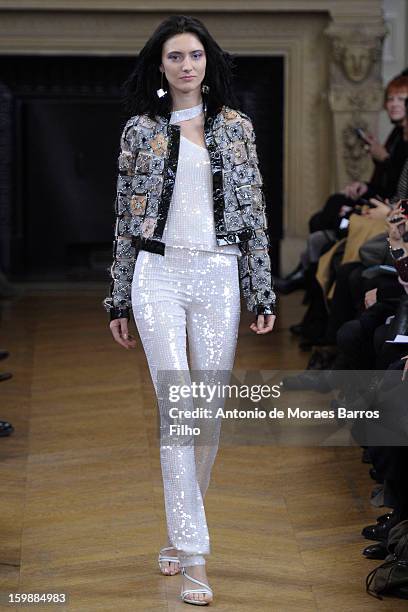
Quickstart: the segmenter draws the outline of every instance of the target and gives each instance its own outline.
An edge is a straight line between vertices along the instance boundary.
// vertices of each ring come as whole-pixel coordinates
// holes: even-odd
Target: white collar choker
[[[171,113],[170,124],[177,123],[181,121],[185,121],[193,118],[199,115],[203,112],[203,103],[199,103],[201,104],[186,109],[176,110]]]

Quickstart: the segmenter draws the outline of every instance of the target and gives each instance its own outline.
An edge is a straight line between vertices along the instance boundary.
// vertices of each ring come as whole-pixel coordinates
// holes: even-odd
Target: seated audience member
[[[362,397],[365,401],[360,406],[384,413],[391,409],[397,411],[395,419],[398,430],[404,425],[399,416],[404,415],[408,409],[406,394],[399,389],[400,385],[408,384],[408,345],[386,343],[398,334],[408,335],[408,202],[399,202],[399,206],[390,213],[387,219],[388,238],[390,254],[396,270],[397,276],[383,277],[377,288],[368,292],[365,297],[365,309],[358,319],[348,322],[340,328],[337,337],[343,360],[337,362],[338,369],[363,370],[373,368],[373,386],[364,378],[360,389],[348,389],[350,379],[348,375],[336,379],[330,371],[322,376],[311,372],[285,380],[288,389],[314,389],[325,392],[338,387],[339,381],[344,381],[341,405],[351,409],[356,407],[355,401]],[[374,446],[372,442],[364,451],[364,463],[371,462],[370,476],[379,484],[373,492],[373,502],[391,509],[379,516],[376,523],[363,528],[362,535],[373,543],[364,548],[363,555],[371,559],[385,559],[388,553],[387,539],[391,529],[403,521],[408,520],[408,472],[406,468],[408,457],[408,446]],[[385,400],[375,393],[378,383],[390,381],[393,386],[396,379],[388,374],[399,371],[398,378],[402,379],[393,397],[395,402],[390,406],[387,395]]]
[[[353,268],[347,279],[347,273],[351,271],[347,264],[341,267],[340,281],[336,286],[339,300],[335,308],[331,324],[337,320],[339,326],[336,336],[337,353],[333,362],[328,365],[332,369],[366,370],[371,368],[384,369],[400,355],[385,340],[393,339],[397,333],[401,333],[402,328],[408,332],[408,273],[404,266],[408,267],[408,242],[403,241],[408,239],[408,204],[401,201],[401,206],[392,211],[388,217],[386,224],[388,231],[387,249],[390,255],[389,262],[393,264],[400,275],[380,275],[368,280],[372,285],[365,294],[364,280],[359,275],[354,281],[354,294],[347,280],[353,279],[353,273],[361,271],[357,268]],[[325,379],[307,372],[292,379],[292,388],[316,388]],[[341,319],[344,315],[341,307],[343,300],[356,303],[360,297],[364,294],[358,317],[350,320],[341,325]],[[399,311],[399,316],[389,325],[383,327],[386,321]],[[402,310],[406,301],[407,307]]]
[[[340,226],[342,219],[349,215],[362,198],[367,200],[375,196],[379,196],[383,199],[391,197],[395,194],[398,182],[407,154],[407,145],[403,135],[403,125],[405,121],[405,101],[408,95],[408,76],[398,76],[387,85],[385,92],[384,106],[390,120],[394,127],[383,146],[371,134],[365,134],[366,149],[370,154],[375,166],[370,182],[355,181],[346,186],[342,192],[330,196],[322,210],[314,214],[309,222],[310,233],[305,250],[302,254],[300,263],[295,270],[284,279],[275,279],[275,284],[280,293],[289,293],[300,288],[306,288],[311,277],[306,272],[315,269],[320,254],[334,243],[341,234]]]
[[[361,277],[364,272],[366,265],[359,255],[351,261],[342,265],[337,261],[336,267],[332,270],[336,283],[334,294],[328,303],[321,288],[313,273],[309,293],[309,307],[301,323],[295,326],[296,332],[301,334],[304,339],[301,345],[307,348],[313,345],[323,346],[336,344],[335,340],[337,332],[343,323],[353,318],[358,312],[356,305],[363,296],[361,291],[376,288],[375,283],[368,288]],[[378,228],[382,227],[386,230],[386,220],[401,200],[408,198],[408,158],[400,174],[395,194],[383,202],[375,198],[370,199],[370,208],[364,205],[361,211],[363,220],[357,224],[358,232],[351,232],[345,240],[346,246],[350,240],[358,241],[360,236],[362,242],[359,254],[368,244],[379,252],[373,254],[380,259],[386,247],[386,231],[378,235]],[[330,366],[330,359],[322,358],[317,359],[315,354],[308,366],[320,368],[321,362],[323,369]],[[372,242],[365,242],[370,229],[371,221],[377,222],[371,226],[373,230]],[[408,120],[404,124],[404,141],[408,143]],[[386,258],[382,261],[378,258],[378,263],[385,264],[393,263]],[[352,214],[350,228],[354,227],[353,218],[358,219]],[[408,115],[408,104],[405,109]],[[379,283],[383,282],[379,276]]]

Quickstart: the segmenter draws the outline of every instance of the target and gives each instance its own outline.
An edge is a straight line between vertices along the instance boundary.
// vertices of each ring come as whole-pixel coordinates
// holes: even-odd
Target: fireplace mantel
[[[284,271],[292,265],[307,233],[307,220],[312,213],[321,207],[328,194],[357,176],[366,178],[371,170],[371,165],[359,142],[354,139],[354,127],[365,127],[376,133],[379,113],[382,107],[381,52],[385,31],[381,0],[250,0],[172,0],[171,13],[193,14],[203,20],[221,46],[236,54],[281,55],[285,56],[284,223],[285,239],[283,243],[282,256]],[[169,0],[0,0],[0,54],[64,54],[131,55],[137,53],[160,20],[169,14]]]
[[[332,18],[343,17],[347,18],[364,17],[374,21],[382,18],[382,2],[375,0],[251,0],[251,3],[246,0],[173,0],[171,4],[171,12],[185,12],[189,14],[193,12],[293,12],[327,12]],[[169,12],[169,0],[115,0],[115,3],[111,0],[0,0],[0,9],[18,10],[57,11],[75,10],[79,11],[140,12]]]

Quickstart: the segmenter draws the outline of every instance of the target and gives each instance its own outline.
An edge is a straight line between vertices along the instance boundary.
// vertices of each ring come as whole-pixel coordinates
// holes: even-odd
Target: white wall
[[[383,4],[384,16],[389,33],[384,42],[383,57],[383,79],[384,85],[405,68],[408,67],[408,0],[383,0]],[[383,111],[380,118],[379,131],[380,140],[384,141],[391,127],[386,115]]]

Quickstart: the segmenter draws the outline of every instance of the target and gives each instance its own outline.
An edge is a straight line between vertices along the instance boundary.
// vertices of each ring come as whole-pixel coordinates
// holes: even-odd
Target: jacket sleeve
[[[135,127],[137,123],[137,117],[133,117],[126,123],[121,136],[118,166],[117,190],[115,204],[115,211],[116,217],[114,229],[113,254],[113,261],[110,271],[111,283],[108,297],[104,298],[103,305],[110,315],[110,320],[125,317],[130,319],[131,299],[131,287],[136,257],[136,250],[132,243],[132,226],[131,203],[132,180],[134,175],[137,152],[137,141]]]
[[[253,177],[251,187],[251,214],[255,231],[255,237],[245,242],[239,243],[241,256],[238,260],[241,286],[248,310],[258,315],[275,314],[276,297],[273,287],[269,249],[268,225],[265,213],[265,199],[262,187],[262,178],[260,173],[255,141],[255,134],[251,120],[243,114],[243,120],[244,137],[248,153],[248,159]]]

